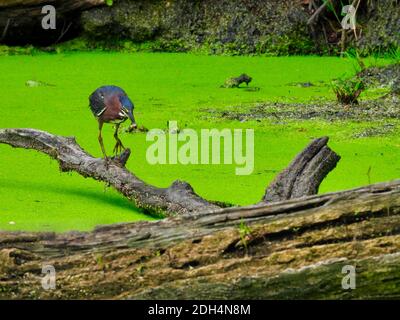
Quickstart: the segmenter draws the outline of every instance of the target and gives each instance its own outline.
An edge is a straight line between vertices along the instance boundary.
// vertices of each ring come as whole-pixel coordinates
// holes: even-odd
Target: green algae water
[[[386,119],[367,122],[344,120],[338,121],[281,119],[277,121],[261,120],[236,121],[211,116],[207,110],[228,110],[233,107],[245,109],[252,105],[263,102],[284,102],[333,101],[335,97],[330,86],[331,79],[356,73],[352,60],[333,57],[230,57],[159,53],[75,53],[64,54],[40,54],[32,56],[0,56],[0,89],[1,105],[0,128],[35,128],[66,136],[75,136],[79,144],[93,155],[100,157],[101,153],[97,138],[98,126],[88,107],[88,95],[100,85],[111,84],[123,87],[135,104],[135,114],[137,122],[149,129],[156,128],[165,129],[169,120],[176,120],[179,126],[199,130],[203,128],[254,129],[254,171],[249,175],[235,176],[235,164],[205,165],[184,165],[180,164],[150,165],[146,159],[146,151],[150,144],[146,139],[146,133],[121,133],[121,139],[133,152],[126,166],[144,181],[160,187],[168,187],[176,178],[190,183],[198,194],[206,198],[241,205],[252,204],[260,200],[267,185],[311,139],[322,136],[330,136],[330,147],[343,157],[336,167],[321,184],[320,193],[342,190],[376,182],[394,179],[400,176],[399,152],[400,142],[397,120],[389,120],[395,129],[384,135],[356,138],[355,134],[369,127],[381,125]],[[0,144],[0,230],[56,231],[91,230],[97,225],[155,219],[134,209],[130,203],[115,191],[96,181],[84,178],[74,173],[60,173],[57,162],[35,151],[16,149]],[[249,86],[258,90],[220,88],[227,78],[247,72],[253,79]],[[110,154],[114,145],[112,125],[106,125],[103,134],[106,150]],[[26,86],[27,81],[44,85]],[[312,86],[300,86],[295,83],[312,83]],[[366,92],[362,97],[373,96],[374,92]]]

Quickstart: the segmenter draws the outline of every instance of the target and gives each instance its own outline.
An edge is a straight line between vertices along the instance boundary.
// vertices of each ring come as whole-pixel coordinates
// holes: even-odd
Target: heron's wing
[[[102,95],[101,91],[97,90],[91,94],[89,98],[90,108],[93,114],[97,117],[101,116],[102,113],[106,110],[106,106],[104,101],[104,97]]]

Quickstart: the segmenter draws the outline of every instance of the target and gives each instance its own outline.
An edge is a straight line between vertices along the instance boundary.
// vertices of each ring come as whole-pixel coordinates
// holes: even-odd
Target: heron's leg
[[[120,153],[125,148],[122,143],[118,136],[118,132],[120,125],[120,123],[117,123],[115,129],[114,137],[116,141],[116,144],[113,151],[114,151],[115,155],[116,154]]]
[[[101,148],[103,155],[105,160],[108,160],[108,158],[106,154],[103,142],[102,133],[103,122],[100,121],[99,124],[99,134],[98,138]]]

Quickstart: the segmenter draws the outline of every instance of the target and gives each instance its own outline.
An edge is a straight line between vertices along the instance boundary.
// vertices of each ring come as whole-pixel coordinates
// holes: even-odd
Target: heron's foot
[[[122,151],[126,149],[123,145],[121,141],[117,140],[116,144],[113,150],[114,154],[117,155],[121,153]]]
[[[103,160],[104,160],[106,168],[108,169],[110,164],[111,164],[112,160],[110,157],[106,156],[104,156]]]
[[[120,162],[119,156],[115,156],[109,157],[108,156],[102,159],[105,161],[105,166],[107,171],[109,169],[111,165],[116,165],[122,167],[123,167]]]
[[[121,167],[125,167],[126,164],[130,156],[131,152],[132,151],[128,148],[127,148],[123,150],[123,151],[120,155],[113,157],[113,161],[114,159],[118,164]]]

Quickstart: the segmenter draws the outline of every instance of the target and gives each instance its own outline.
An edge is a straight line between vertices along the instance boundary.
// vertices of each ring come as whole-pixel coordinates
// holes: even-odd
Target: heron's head
[[[136,128],[137,128],[137,126],[133,112],[134,108],[134,104],[131,101],[127,96],[123,96],[120,100],[122,105],[122,108],[127,111],[128,116],[131,121],[131,126],[130,124],[129,130],[131,131]]]

